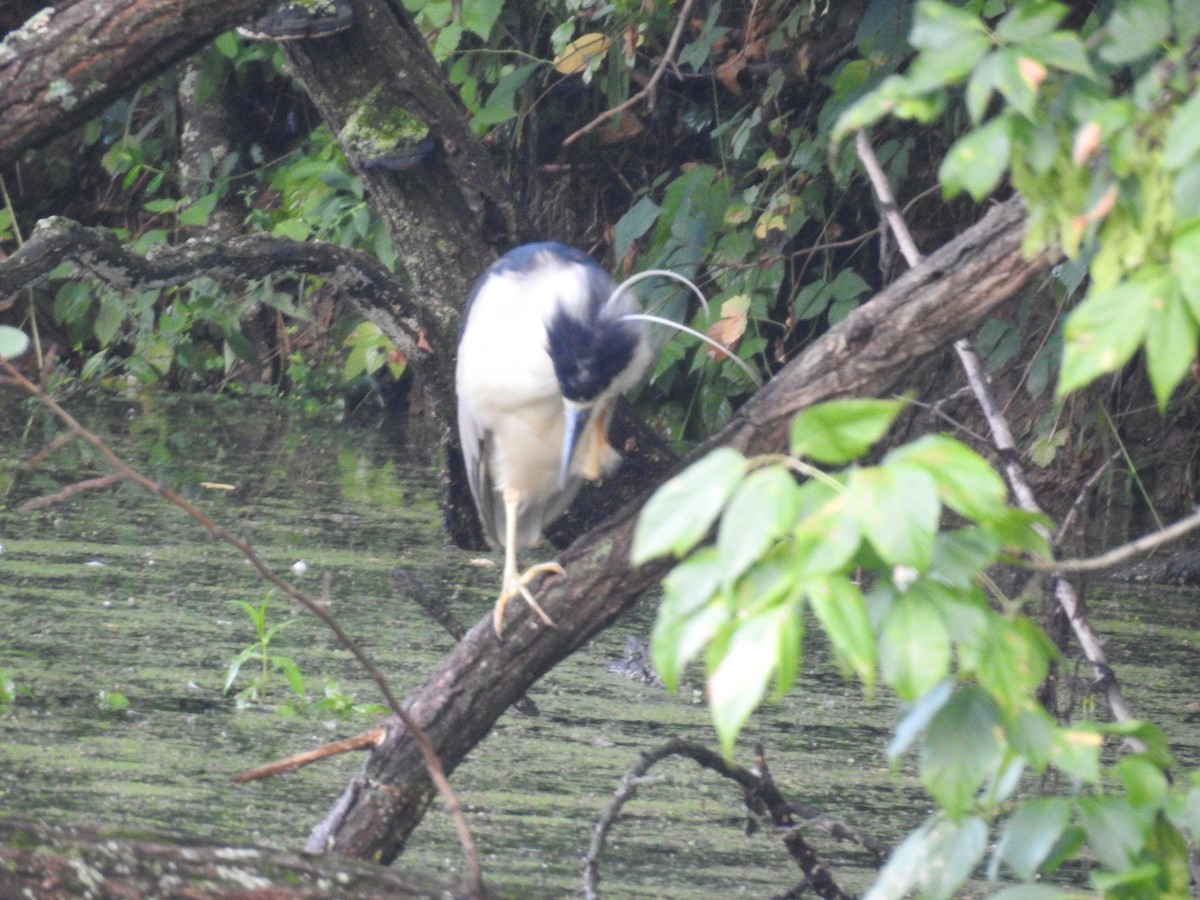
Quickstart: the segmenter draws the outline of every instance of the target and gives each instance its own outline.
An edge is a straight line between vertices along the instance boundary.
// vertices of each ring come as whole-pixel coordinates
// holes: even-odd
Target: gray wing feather
[[[483,432],[460,397],[458,407],[458,425],[463,458],[469,486],[485,530],[494,545],[502,546],[504,507],[498,500],[494,484],[489,474],[487,463],[490,453],[490,433]]]

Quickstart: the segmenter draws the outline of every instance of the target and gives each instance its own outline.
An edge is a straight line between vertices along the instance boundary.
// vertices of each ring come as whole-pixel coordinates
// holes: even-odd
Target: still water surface
[[[269,602],[268,623],[296,618],[275,636],[271,650],[296,660],[311,699],[321,698],[327,678],[360,702],[374,702],[372,686],[319,623],[289,608],[230,547],[214,542],[191,519],[132,485],[83,494],[28,513],[19,504],[107,470],[99,456],[78,441],[56,450],[33,472],[19,467],[60,431],[43,411],[6,396],[0,406],[0,666],[16,682],[18,701],[0,715],[0,809],[12,814],[130,826],[296,849],[358,770],[361,758],[350,754],[271,780],[237,787],[229,779],[238,772],[367,730],[371,714],[282,713],[291,692],[277,677],[260,704],[242,709],[222,691],[229,663],[255,636],[238,602]],[[499,572],[446,543],[440,524],[437,435],[369,417],[341,422],[274,404],[152,399],[100,406],[80,400],[72,409],[140,471],[189,497],[208,515],[252,543],[279,573],[305,562],[297,584],[315,596],[328,590],[333,612],[385,670],[400,696],[418,686],[453,641],[392,586],[390,572],[398,565],[446,598],[468,624],[490,613]],[[653,618],[653,599],[542,680],[531,693],[542,715],[507,714],[454,776],[491,885],[516,897],[577,896],[580,864],[594,821],[639,753],[675,736],[716,745],[695,682],[673,696],[608,671],[606,664],[623,656],[627,638],[646,636]],[[891,767],[883,756],[897,712],[886,695],[867,700],[831,668],[823,647],[810,637],[801,685],[788,699],[756,713],[740,745],[738,762],[749,766],[752,742],[762,741],[776,781],[786,795],[891,847],[930,809],[910,759]],[[666,780],[641,790],[612,834],[601,871],[607,897],[764,897],[786,891],[800,876],[774,835],[746,833],[737,790],[680,760],[652,770]],[[1200,718],[1191,689],[1200,635],[1200,605],[1192,592],[1159,588],[1148,598],[1122,585],[1093,600],[1096,625],[1109,635],[1108,651],[1135,707],[1162,725],[1182,762],[1200,765]],[[403,857],[407,866],[456,872],[460,854],[448,819],[436,803]],[[874,873],[872,857],[861,848],[815,832],[809,837],[843,889],[861,893]],[[234,691],[255,674],[248,662]]]

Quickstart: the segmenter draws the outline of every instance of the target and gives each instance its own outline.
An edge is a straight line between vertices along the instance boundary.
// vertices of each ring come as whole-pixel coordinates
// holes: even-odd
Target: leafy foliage
[[[1044,0],[1017,0],[996,17],[990,3],[975,11],[932,0],[917,3],[910,40],[919,55],[905,74],[891,74],[842,113],[834,130],[835,139],[891,115],[928,121],[948,109],[951,89],[959,88],[971,127],[951,147],[940,167],[940,182],[949,196],[964,190],[978,201],[993,192],[1007,175],[1029,204],[1028,250],[1058,242],[1069,256],[1087,258],[1091,284],[1086,297],[1068,319],[1058,391],[1060,397],[1125,364],[1144,347],[1150,380],[1160,407],[1164,407],[1192,363],[1200,330],[1199,218],[1195,187],[1200,176],[1200,97],[1186,62],[1188,49],[1200,35],[1200,19],[1191,3],[1162,0],[1123,0],[1112,5],[1105,20],[1092,14],[1080,30],[1062,27],[1069,7]]]
[[[790,457],[747,459],[730,449],[716,451],[659,488],[639,519],[633,553],[635,564],[666,553],[686,557],[668,575],[652,641],[653,656],[668,688],[677,689],[690,662],[703,659],[710,710],[726,755],[756,705],[791,690],[799,673],[804,635],[814,623],[826,634],[841,670],[871,693],[880,682],[896,694],[904,709],[888,752],[894,760],[916,747],[921,780],[940,808],[892,854],[869,897],[952,896],[994,845],[988,872],[1028,880],[1044,877],[1087,848],[1106,866],[1095,884],[1133,897],[1186,891],[1186,845],[1200,833],[1200,821],[1183,812],[1200,799],[1194,782],[1172,787],[1166,772],[1175,765],[1161,733],[1149,725],[1057,724],[1036,699],[1056,654],[1052,643],[1016,603],[1002,599],[998,609],[982,591],[986,570],[1002,560],[1050,553],[1037,518],[1007,505],[1005,485],[984,459],[953,438],[932,435],[890,451],[874,466],[852,462],[880,439],[903,405],[893,401],[850,401],[810,407],[795,419]],[[1022,775],[1051,772],[1078,787],[1065,797],[1022,796]],[[1146,747],[1105,768],[1100,755],[1106,739],[1134,736]],[[815,461],[845,467],[830,471],[816,468]],[[715,525],[715,542],[703,543]]]

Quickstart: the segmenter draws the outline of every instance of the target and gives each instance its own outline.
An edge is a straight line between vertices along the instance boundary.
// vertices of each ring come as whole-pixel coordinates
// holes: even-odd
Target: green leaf
[[[9,325],[0,325],[0,359],[13,359],[24,354],[30,345],[30,338],[22,331]]]
[[[731,498],[718,526],[717,545],[721,560],[723,585],[727,589],[776,541],[790,530],[795,521],[799,504],[798,487],[792,475],[783,466],[772,466],[752,472],[744,479]]]
[[[146,211],[157,214],[173,213],[179,205],[180,201],[173,198],[160,198],[144,202],[143,207]]]
[[[979,573],[994,563],[999,551],[999,545],[993,537],[980,529],[972,528],[952,531],[940,531],[935,535],[930,570],[930,574],[938,580],[958,589],[965,590],[972,588]]]
[[[884,465],[897,463],[921,469],[932,477],[937,487],[939,500],[965,517],[979,521],[1002,512],[1006,505],[1007,491],[1004,481],[986,460],[957,440],[941,435],[929,435],[894,450],[884,458]]]
[[[1200,151],[1200,91],[1176,109],[1166,136],[1164,147],[1164,163],[1170,170],[1179,170],[1195,158]]]
[[[990,39],[982,33],[971,33],[946,47],[921,54],[906,73],[907,91],[914,93],[923,93],[956,84],[966,78],[989,52],[992,46]]]
[[[1026,0],[1015,5],[995,26],[995,35],[1001,41],[1007,43],[1021,43],[1050,34],[1067,13],[1067,7],[1060,3],[1043,0]]]
[[[1171,29],[1171,13],[1167,0],[1127,0],[1116,5],[1105,26],[1108,36],[1100,51],[1101,59],[1115,65],[1128,64],[1157,51],[1169,37]]]
[[[214,46],[221,55],[229,59],[235,59],[239,52],[241,43],[235,31],[227,31],[218,35],[214,41]]]
[[[952,656],[950,640],[944,620],[934,605],[907,591],[893,603],[880,626],[878,653],[880,674],[902,700],[912,703],[932,689],[948,675]]]
[[[536,62],[526,64],[515,69],[502,77],[479,112],[472,119],[472,125],[476,127],[496,125],[510,120],[516,117],[515,98],[518,91],[543,63]]]
[[[979,35],[986,33],[984,23],[975,15],[936,0],[921,0],[917,6],[909,41],[914,48],[921,50],[936,50],[950,47]]]
[[[1084,727],[1060,729],[1054,733],[1050,753],[1050,762],[1068,777],[1092,784],[1097,783],[1100,777],[1099,764],[1099,753],[1103,743],[1102,737],[1093,729]]]
[[[703,539],[730,497],[743,479],[746,469],[746,458],[731,448],[719,448],[660,486],[640,513],[631,558],[635,566],[664,554],[682,555]]]
[[[1019,618],[1010,621],[998,620],[991,624],[989,638],[982,646],[975,665],[975,669],[980,682],[1010,714],[1014,714],[1026,705],[1047,676],[1050,662],[1055,654],[1053,646],[1043,631],[1027,619]]]
[[[925,471],[911,466],[892,464],[887,466],[852,471],[847,486],[847,503],[862,531],[881,558],[889,564],[910,566],[923,572],[929,564],[940,515],[940,504],[935,483]]]
[[[100,296],[98,312],[93,327],[97,341],[105,347],[112,343],[125,319],[125,309],[119,298],[112,294],[105,292]]]
[[[832,141],[835,145],[841,142],[847,134],[860,130],[896,111],[898,103],[905,95],[905,81],[899,76],[893,75],[884,80],[877,88],[853,103],[841,113],[832,132]]]
[[[946,679],[927,691],[910,706],[896,727],[894,736],[887,749],[887,758],[893,762],[909,748],[920,734],[924,731],[932,719],[953,694],[954,680]]]
[[[1181,795],[1177,793],[1171,796],[1168,800],[1166,812],[1169,819],[1177,827],[1189,833],[1193,839],[1200,835],[1200,786],[1196,786],[1193,779],[1193,786]]]
[[[1126,363],[1144,340],[1151,308],[1157,293],[1155,283],[1162,278],[1161,270],[1156,270],[1153,278],[1145,277],[1124,282],[1108,290],[1090,292],[1083,302],[1069,315],[1064,328],[1064,352],[1057,393],[1060,398],[1090,382],[1101,375],[1115,371]]]
[[[1002,749],[997,736],[1000,724],[1000,711],[985,691],[975,685],[959,690],[939,711],[930,724],[921,753],[921,781],[950,817],[959,817],[970,807],[982,783],[997,770],[1002,758]]]
[[[1070,31],[1059,31],[1042,38],[1033,39],[1023,45],[1021,49],[1032,58],[1049,67],[1095,80],[1096,75],[1086,48],[1077,33]]]
[[[1011,149],[1010,124],[1007,116],[1001,115],[969,132],[953,144],[943,160],[939,170],[939,178],[947,197],[952,197],[965,190],[977,201],[983,200],[996,188],[1008,167]]]
[[[130,702],[126,696],[119,692],[115,691],[107,691],[101,690],[98,695],[98,702],[100,707],[107,711],[114,712],[118,712],[123,711],[129,708]]]
[[[296,241],[306,241],[312,233],[312,229],[302,218],[292,217],[280,221],[274,224],[271,230],[272,235],[283,237]]]
[[[1198,336],[1200,332],[1192,312],[1173,278],[1166,277],[1158,281],[1159,291],[1152,297],[1146,331],[1146,360],[1151,382],[1160,411],[1164,411],[1171,394],[1183,378],[1196,358]]]
[[[181,225],[201,227],[207,225],[210,216],[219,198],[216,193],[210,193],[196,199],[179,214],[178,220]]]
[[[303,700],[306,696],[302,674],[296,662],[291,657],[275,655],[270,658],[275,669],[283,675],[294,695]]]
[[[984,854],[987,841],[987,825],[978,817],[965,818],[958,822],[939,816],[913,831],[895,851],[863,900],[899,900],[918,890],[921,897],[939,900],[952,897]]]
[[[663,209],[649,197],[644,196],[620,217],[615,227],[614,238],[614,255],[617,260],[624,260],[632,244],[647,233],[656,222]]]
[[[753,710],[761,702],[768,682],[778,662],[779,642],[776,636],[787,618],[792,616],[791,609],[778,607],[742,620],[730,635],[720,659],[707,681],[709,705],[724,754],[731,759],[737,735]]]
[[[1187,45],[1200,35],[1200,6],[1189,0],[1174,0],[1174,7],[1176,39],[1179,45]]]
[[[859,526],[847,506],[845,494],[833,492],[828,486],[820,482],[809,482],[800,489],[800,498],[824,493],[825,503],[802,518],[792,532],[795,557],[799,567],[805,574],[830,574],[841,571],[858,551],[862,538]]]
[[[1115,796],[1080,797],[1077,802],[1088,845],[1105,866],[1118,871],[1128,868],[1134,861],[1145,840],[1145,830],[1151,821],[1138,813],[1126,797]]]
[[[704,548],[673,569],[663,581],[664,597],[660,605],[651,639],[652,656],[666,687],[672,691],[676,690],[685,667],[726,623],[730,614],[727,603],[711,603],[718,585],[720,569],[715,548]]]
[[[994,854],[989,879],[994,881],[999,864],[1003,864],[1017,877],[1024,880],[1032,879],[1055,845],[1069,821],[1071,810],[1070,800],[1058,797],[1038,797],[1024,802],[1016,812],[1005,824]]]
[[[1114,770],[1124,786],[1129,800],[1135,806],[1156,811],[1162,806],[1167,797],[1170,785],[1162,768],[1144,755],[1134,754],[1123,758],[1116,763]]]
[[[471,32],[483,39],[487,40],[495,23],[503,9],[503,0],[472,0],[456,7],[461,15],[461,23],[464,30]]]
[[[1200,219],[1193,219],[1177,229],[1173,238],[1171,249],[1171,271],[1189,305],[1193,318],[1200,320]]]
[[[238,675],[243,664],[256,656],[259,651],[259,646],[257,644],[246,647],[238,654],[230,664],[227,671],[227,676],[223,688],[223,693],[228,693],[231,687]]]
[[[859,589],[845,576],[830,576],[813,579],[806,584],[805,593],[814,614],[829,638],[841,667],[857,675],[869,693],[874,686],[876,650],[874,637],[867,614],[865,602]]]
[[[771,696],[772,700],[781,700],[793,687],[799,674],[802,657],[803,639],[805,631],[805,623],[800,604],[788,604],[789,614],[781,617],[776,635],[778,645],[774,687]]]
[[[973,69],[968,80],[965,95],[965,100],[971,122],[977,125],[987,112],[988,104],[993,92],[997,90],[1002,66],[1002,61],[999,53],[991,53]]]
[[[793,420],[791,428],[791,452],[797,456],[810,458],[824,464],[843,464],[864,455],[884,434],[905,405],[901,400],[856,399],[817,404],[802,411]]]

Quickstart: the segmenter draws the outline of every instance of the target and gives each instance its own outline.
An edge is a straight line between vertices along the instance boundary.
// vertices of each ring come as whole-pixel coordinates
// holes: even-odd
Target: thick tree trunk
[[[996,307],[1038,281],[1049,269],[1046,257],[1026,261],[1022,253],[1023,211],[1016,198],[993,210],[978,224],[933,255],[835,327],[777,375],[724,428],[693,455],[693,459],[722,444],[750,454],[786,452],[789,422],[796,412],[812,404],[841,397],[878,395],[895,391],[918,362],[979,326]],[[429,736],[448,774],[487,733],[500,715],[547,671],[631,608],[670,569],[671,561],[662,559],[632,570],[628,560],[640,499],[574,543],[559,559],[568,574],[543,582],[537,598],[559,628],[543,629],[524,604],[513,604],[503,639],[496,638],[489,616],[477,623],[408,702],[408,712]],[[308,850],[392,861],[401,851],[434,795],[414,740],[394,721],[389,738],[369,755],[363,769],[310,839]]]
[[[48,8],[34,15],[22,28],[9,34],[0,48],[0,171],[18,160],[22,153],[85,123],[112,102],[205,45],[218,34],[262,13],[272,5],[272,0],[88,0],[57,10]]]
[[[475,277],[501,253],[531,237],[518,215],[516,201],[479,139],[469,128],[465,111],[402,5],[381,0],[351,0],[356,22],[352,28],[326,39],[288,42],[284,47],[291,67],[340,141],[395,242],[405,277],[426,312],[424,324],[431,351],[422,376],[433,381],[431,396],[439,407],[432,411],[448,421],[452,416],[453,372],[459,313]],[[411,118],[427,126],[436,146],[432,155],[412,168],[396,171],[373,163],[372,154],[387,153],[386,141],[401,122]]]

